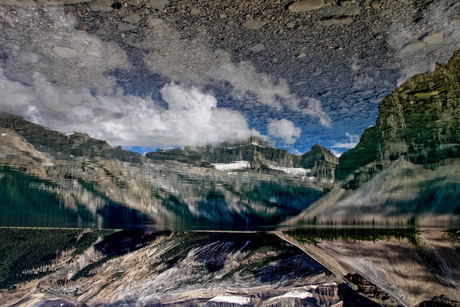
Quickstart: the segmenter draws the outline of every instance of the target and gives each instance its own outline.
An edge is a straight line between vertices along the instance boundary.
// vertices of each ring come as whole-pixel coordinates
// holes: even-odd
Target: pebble
[[[429,44],[437,44],[442,42],[444,37],[444,32],[440,31],[442,32],[432,33],[431,33],[423,38],[423,42]]]
[[[353,18],[351,17],[338,17],[340,18],[335,18],[323,20],[320,20],[318,23],[324,26],[328,26],[327,27],[334,25],[348,25],[352,23],[353,22]]]
[[[424,42],[420,41],[415,41],[415,42],[408,44],[403,47],[400,52],[402,54],[415,52],[425,47],[426,45]]]
[[[263,44],[259,43],[255,45],[254,45],[249,48],[248,49],[252,51],[257,53],[262,51],[266,48],[265,47]]]
[[[118,23],[117,29],[121,31],[128,31],[132,30],[136,28],[136,26],[131,24],[126,24],[120,23],[119,25]]]
[[[141,2],[141,0],[129,0],[127,1],[128,5],[133,6],[140,6]]]
[[[326,6],[326,5],[323,0],[301,0],[293,3],[288,7],[289,10],[296,13],[309,11],[310,10],[315,10],[323,7]]]
[[[253,19],[248,19],[250,20],[246,20],[243,24],[243,28],[244,27],[248,29],[254,30],[258,30],[264,26],[267,23],[261,20]]]
[[[136,14],[133,14],[122,18],[122,21],[133,24],[137,24],[140,20],[141,22],[141,18],[140,16]]]
[[[78,57],[79,55],[79,53],[71,48],[59,46],[55,46],[52,50],[58,57],[69,59]]]
[[[194,16],[202,14],[200,13],[202,12],[198,9],[194,8],[192,8],[190,12],[191,15]]]
[[[163,22],[164,21],[160,18],[153,18],[149,20],[148,25],[151,27],[155,27],[161,25]]]
[[[164,8],[168,3],[170,1],[166,0],[149,0],[150,7],[153,9],[160,10],[160,11],[164,9]]]
[[[109,12],[112,11],[112,0],[96,0],[95,2],[91,3],[90,4],[90,9],[93,11],[105,12]]]

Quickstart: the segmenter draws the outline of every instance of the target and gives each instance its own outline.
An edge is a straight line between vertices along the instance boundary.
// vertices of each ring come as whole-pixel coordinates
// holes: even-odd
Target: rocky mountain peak
[[[312,146],[311,150],[308,152],[302,155],[301,159],[301,163],[302,167],[309,168],[315,167],[314,166],[317,161],[321,161],[330,163],[334,164],[338,164],[339,160],[334,154],[324,147],[318,144]]]
[[[375,164],[377,172],[390,162],[403,157],[410,162],[427,166],[439,165],[449,160],[460,156],[460,107],[460,50],[455,53],[447,64],[438,64],[433,72],[417,75],[411,78],[382,100],[379,107],[379,115],[375,126],[365,130],[358,145],[341,156],[337,174],[337,178],[344,179],[350,174],[369,163]],[[361,173],[355,176],[363,177]],[[358,181],[367,181],[362,178]]]

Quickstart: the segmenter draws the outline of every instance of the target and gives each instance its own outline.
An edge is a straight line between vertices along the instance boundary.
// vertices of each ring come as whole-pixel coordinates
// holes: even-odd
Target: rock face
[[[311,176],[321,179],[333,180],[336,166],[338,163],[338,158],[333,155],[330,151],[320,145],[314,145],[310,151],[300,156],[292,154],[285,150],[271,147],[266,141],[256,137],[252,137],[245,141],[229,142],[225,142],[215,146],[208,146],[197,148],[174,149],[170,150],[147,153],[146,157],[152,160],[162,161],[173,160],[184,163],[200,166],[212,166],[212,163],[230,163],[238,161],[247,161],[250,169],[258,171],[268,171],[274,168],[303,168]]]
[[[402,157],[410,162],[427,166],[434,166],[447,163],[449,159],[460,157],[460,51],[457,51],[451,59],[448,64],[437,64],[435,71],[414,76],[382,100],[379,109],[379,115],[375,126],[365,130],[358,145],[341,156],[337,172],[337,178],[344,179],[353,172],[370,163],[374,163],[370,172],[379,172],[385,165]],[[355,176],[355,182],[350,184],[350,188],[356,188],[366,180],[360,170]]]
[[[315,177],[329,178],[334,179],[335,169],[339,161],[339,159],[328,150],[320,145],[317,144],[312,147],[311,151],[304,154],[301,157],[300,165],[307,169],[311,169],[312,173]]]
[[[353,221],[378,221],[407,222],[416,215],[420,224],[444,223],[442,216],[449,218],[460,213],[460,117],[460,51],[457,51],[447,64],[437,64],[435,71],[415,76],[402,85],[391,94],[382,100],[376,125],[365,130],[358,145],[341,156],[336,172],[336,177],[344,181],[343,185],[335,187],[333,191],[318,201],[297,217],[293,223],[331,220],[341,223],[353,223]]]
[[[180,162],[191,163],[195,163],[201,161],[200,163],[231,163],[237,161],[248,161],[253,169],[267,168],[268,164],[285,167],[299,167],[300,157],[292,154],[285,150],[274,148],[269,146],[268,142],[256,137],[252,137],[244,141],[224,142],[215,146],[208,145],[204,147],[194,148],[187,147],[183,150],[177,149],[147,153],[145,157],[155,160],[176,160]]]
[[[34,173],[36,169],[42,166],[52,166],[52,161],[40,152],[36,150],[34,146],[26,141],[23,137],[13,131],[8,129],[0,128],[0,164],[9,163],[29,167],[27,168],[32,173]]]
[[[311,244],[301,235],[312,230],[301,230],[285,234],[290,236],[289,241],[311,255],[315,255],[315,259],[332,271],[341,272],[345,278],[358,287],[360,293],[365,293],[367,297],[372,298],[382,306],[458,306],[459,290],[457,286],[460,280],[460,269],[457,264],[460,259],[460,255],[457,250],[459,245],[458,235],[441,231],[426,230],[420,229],[408,236],[400,237],[404,230],[395,230],[398,236],[382,237],[375,233],[365,240],[344,236],[340,239],[323,239]],[[338,231],[350,231],[356,234],[364,228],[349,228]],[[374,228],[373,231],[389,231],[379,228]],[[410,229],[406,229],[406,235],[410,234]]]
[[[28,305],[35,303],[42,306],[56,305],[61,302],[68,306],[86,305],[91,306],[308,306],[356,305],[377,306],[371,300],[353,291],[347,284],[339,280],[313,259],[299,249],[282,241],[273,234],[255,233],[231,233],[164,232],[140,231],[136,230],[119,232],[107,236],[79,254],[75,253],[55,260],[55,266],[36,282],[24,283],[13,288],[0,297],[0,305],[11,305],[21,297],[21,304]],[[91,232],[82,235],[87,240],[94,237]],[[24,270],[17,280],[24,276],[30,270]],[[39,298],[34,292],[44,292]],[[20,294],[24,288],[28,289],[26,293]]]
[[[257,169],[263,168],[270,164],[285,167],[299,167],[299,157],[292,154],[285,150],[274,148],[270,146],[267,142],[258,138],[252,137],[248,141],[233,143],[223,143],[218,146],[205,148],[200,149],[205,159],[215,163],[228,163],[241,160],[248,161]]]
[[[87,134],[79,133],[75,133],[69,136],[63,134],[55,131],[49,130],[39,125],[27,121],[20,117],[5,113],[0,113],[0,127],[14,131],[23,137],[37,149],[50,155],[55,159],[62,160],[70,160],[74,157],[94,157],[99,156],[107,158],[130,162],[139,162],[143,159],[139,154],[121,149],[120,147],[115,148],[111,147],[107,142],[89,137]]]

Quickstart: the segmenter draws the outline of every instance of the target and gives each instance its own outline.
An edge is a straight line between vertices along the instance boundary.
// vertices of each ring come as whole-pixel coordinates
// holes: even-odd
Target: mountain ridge
[[[23,137],[39,151],[47,153],[53,157],[62,160],[70,160],[74,157],[92,157],[101,156],[105,158],[121,160],[127,162],[141,162],[141,155],[130,151],[124,150],[119,147],[114,148],[105,141],[95,139],[84,133],[75,132],[69,136],[56,131],[47,129],[37,124],[28,121],[21,117],[7,113],[1,111],[0,116],[0,127],[14,131]]]
[[[213,163],[230,163],[238,161],[248,161],[250,170],[270,172],[271,167],[300,168],[308,169],[311,176],[334,180],[334,173],[338,160],[329,150],[318,144],[313,146],[311,150],[301,155],[295,155],[286,150],[273,147],[266,141],[257,137],[251,137],[247,140],[233,141],[226,141],[218,144],[199,147],[190,147],[162,150],[146,153],[145,157],[153,161],[173,161],[203,167],[213,167]],[[117,147],[111,147],[106,141],[95,139],[84,133],[75,132],[68,136],[59,132],[47,129],[39,125],[30,122],[19,116],[6,113],[0,113],[0,127],[13,130],[23,137],[39,151],[46,153],[56,160],[71,160],[75,157],[85,157],[94,158],[98,156],[109,159],[119,160],[125,162],[133,162],[140,163],[145,160],[140,154]]]
[[[460,90],[460,50],[457,50],[447,64],[437,64],[434,71],[414,76],[404,83],[381,101],[376,125],[365,130],[357,146],[341,155],[336,177],[343,179],[365,165],[375,161],[395,161],[401,156],[412,163],[427,165],[437,165],[446,159],[460,157]]]
[[[298,225],[303,223],[333,221],[346,224],[358,221],[405,222],[416,219],[422,224],[441,223],[455,223],[455,216],[460,214],[460,110],[460,50],[457,50],[447,64],[437,64],[434,71],[414,76],[404,83],[381,101],[376,125],[365,130],[357,146],[340,156],[336,174],[339,182],[329,194],[322,198],[286,224]]]
[[[0,179],[3,184],[11,186],[2,201],[7,204],[4,220],[9,226],[14,226],[14,221],[28,221],[42,208],[47,211],[40,215],[41,222],[49,218],[54,223],[62,219],[63,223],[54,226],[75,226],[72,221],[90,227],[132,227],[137,223],[146,223],[159,228],[172,229],[235,227],[251,227],[265,225],[275,225],[289,216],[293,216],[322,196],[331,186],[331,178],[315,178],[309,170],[297,173],[288,168],[268,167],[264,170],[249,167],[233,171],[217,168],[218,163],[211,163],[201,159],[206,156],[200,153],[196,158],[190,158],[191,149],[178,149],[165,152],[165,159],[159,161],[117,148],[112,148],[104,141],[93,139],[86,134],[76,133],[70,136],[46,129],[16,116],[3,114],[0,118],[0,126],[4,134],[0,137],[10,141],[2,143],[0,161]],[[46,195],[46,203],[35,209],[35,198]],[[266,147],[267,152],[288,152]],[[253,145],[254,140],[250,140],[251,147],[263,148],[261,144]],[[62,204],[66,210],[61,212]]]

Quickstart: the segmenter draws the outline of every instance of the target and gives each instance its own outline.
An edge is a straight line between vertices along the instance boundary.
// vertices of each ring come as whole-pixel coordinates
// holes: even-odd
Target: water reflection
[[[108,200],[99,204],[94,210],[77,201],[69,201],[65,194],[61,193],[59,187],[56,183],[39,178],[5,166],[0,169],[0,226],[42,227],[113,228],[130,228],[142,225],[152,225],[153,221],[146,215],[139,211]]]
[[[423,301],[433,301],[444,306],[456,305],[460,294],[460,251],[460,234],[459,230],[447,231],[439,229],[422,229],[407,228],[403,229],[321,229],[295,230],[283,233],[287,240],[301,248],[319,262],[336,274],[353,283],[357,284],[359,289],[378,299],[379,294],[373,292],[371,285],[378,288],[388,295],[395,302],[387,301],[390,305],[395,303],[406,306],[414,306]]]
[[[282,221],[298,213],[323,195],[322,191],[316,187],[286,179],[270,180],[254,175],[243,174],[236,176],[211,173],[196,175],[192,172],[174,171],[156,165],[144,172],[150,177],[141,178],[131,185],[117,179],[96,181],[84,180],[67,167],[50,181],[7,166],[1,166],[0,171],[1,194],[0,199],[1,226],[83,227],[116,228],[151,227],[159,229],[252,229],[262,227],[274,227]]]
[[[104,305],[109,297],[117,297],[117,302],[132,305],[145,305],[145,301],[154,296],[156,305],[165,301],[171,304],[202,305],[217,295],[244,297],[253,305],[270,305],[329,306],[339,303],[345,306],[424,306],[428,305],[457,306],[460,295],[460,232],[409,228],[394,228],[388,229],[360,228],[356,229],[318,228],[266,232],[186,231],[156,231],[149,229],[124,230],[120,231],[69,229],[0,229],[0,245],[9,249],[0,249],[0,256],[8,260],[0,265],[0,288],[36,278],[42,278],[37,287],[46,293],[51,286],[57,297],[71,289],[81,289],[70,294],[76,300],[84,299]],[[93,248],[98,254],[97,258],[85,257],[68,258],[62,255],[80,256],[87,248]],[[17,299],[15,289],[11,288],[0,301],[5,302]],[[49,243],[43,245],[43,237]],[[81,259],[86,259],[83,267]],[[26,285],[17,288],[22,290]]]
[[[428,225],[446,228],[458,227],[460,223],[458,216],[450,215],[444,217],[414,216],[384,220],[363,221],[355,218],[361,211],[348,217],[353,221],[347,224],[337,223],[333,220],[316,220],[317,217],[289,219],[297,215],[324,195],[320,187],[296,177],[271,176],[246,172],[231,174],[219,172],[213,169],[201,169],[178,167],[171,165],[145,164],[145,168],[131,167],[127,164],[122,164],[124,173],[117,174],[112,170],[93,164],[79,163],[75,165],[56,165],[47,171],[47,177],[36,176],[19,169],[4,165],[0,167],[0,226],[62,227],[120,228],[125,229],[141,227],[170,230],[272,230],[280,227],[297,229],[306,227],[373,228],[380,228]],[[119,165],[116,172],[122,172]],[[91,178],[85,177],[90,172]],[[96,182],[93,178],[101,178]]]

